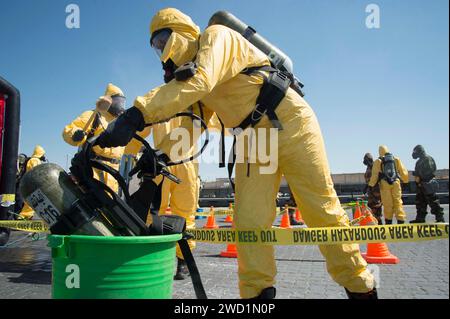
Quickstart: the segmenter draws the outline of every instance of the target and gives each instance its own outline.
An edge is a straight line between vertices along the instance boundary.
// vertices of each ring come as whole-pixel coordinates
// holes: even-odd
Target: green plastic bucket
[[[58,299],[171,299],[173,290],[173,277],[175,268],[176,242],[181,239],[181,235],[142,237],[108,237],[86,236],[68,236],[48,235],[48,246],[52,248],[52,297]]]

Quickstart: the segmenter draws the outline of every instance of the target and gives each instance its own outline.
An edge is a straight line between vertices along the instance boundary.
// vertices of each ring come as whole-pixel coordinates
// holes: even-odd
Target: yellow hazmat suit
[[[400,179],[398,179],[391,185],[383,179],[381,179],[380,184],[381,199],[383,204],[383,209],[385,218],[388,222],[393,220],[394,215],[397,221],[404,222],[406,218],[406,215],[403,208],[402,195],[401,183],[407,183],[409,180],[408,172],[399,158],[394,157],[395,165]],[[371,187],[375,186],[378,182],[380,174],[383,170],[382,165],[382,159],[389,151],[386,146],[379,146],[379,158],[374,162],[372,170],[372,175],[368,185]]]
[[[39,165],[43,163],[42,162],[41,158],[45,155],[45,151],[42,146],[38,145],[36,145],[36,146],[33,153],[31,157],[28,161],[26,167],[26,172],[30,171],[30,170]],[[34,212],[32,208],[25,202],[24,201],[24,205],[22,209],[20,214],[22,218],[28,219],[32,219],[34,215]]]
[[[348,217],[340,205],[330,174],[323,140],[318,122],[312,108],[294,91],[290,89],[276,111],[284,130],[279,132],[278,141],[278,170],[273,174],[261,174],[259,168],[263,166],[259,162],[250,164],[250,175],[247,177],[247,163],[238,163],[236,169],[236,202],[235,225],[236,229],[270,229],[276,216],[275,198],[279,190],[282,174],[285,175],[306,223],[311,227],[349,226]],[[151,91],[144,96],[138,97],[134,104],[143,114],[147,123],[166,119],[200,100],[206,108],[216,113],[227,128],[236,127],[253,111],[263,80],[260,75],[248,76],[241,73],[245,68],[270,64],[268,58],[239,34],[228,28],[220,25],[214,25],[207,28],[199,39],[198,27],[193,24],[190,18],[175,9],[164,9],[156,15],[151,24],[151,33],[164,28],[171,28],[175,37],[183,37],[187,34],[199,40],[188,46],[186,58],[192,57],[192,48],[196,54],[197,73],[185,82],[172,81]],[[373,290],[374,284],[373,276],[366,268],[367,264],[360,254],[359,246],[354,244],[319,246],[326,259],[329,273],[336,282],[355,293],[365,293]],[[275,283],[276,267],[273,247],[261,245],[237,245],[240,286],[240,293],[243,298],[252,298],[258,296],[264,288],[272,287]],[[255,137],[257,146],[260,137],[270,139],[267,131],[273,127],[266,116],[258,123]],[[178,63],[185,62],[180,59],[180,50],[165,47],[163,57],[168,52],[177,52]]]
[[[85,143],[89,135],[96,136],[101,134],[107,127],[109,123],[113,121],[115,117],[102,108],[99,108],[100,101],[105,99],[102,96],[97,103],[96,109],[91,111],[85,111],[71,123],[64,128],[63,133],[63,138],[69,145],[80,147]],[[96,146],[92,149],[103,163],[117,170],[118,170],[120,161],[124,152],[124,147],[106,148],[102,148]],[[94,169],[94,178],[105,183],[109,187],[116,192],[118,191],[118,183],[112,176],[100,170]],[[124,96],[121,89],[109,83],[104,96],[109,97],[117,95]],[[85,131],[85,137],[80,141],[74,141],[73,136],[79,130]]]

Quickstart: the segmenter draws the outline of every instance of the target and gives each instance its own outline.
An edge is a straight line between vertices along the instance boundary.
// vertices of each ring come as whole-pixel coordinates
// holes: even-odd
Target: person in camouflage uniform
[[[425,223],[427,213],[427,206],[430,206],[431,210],[431,214],[435,215],[436,222],[445,222],[444,218],[443,209],[440,205],[439,199],[436,193],[439,189],[439,185],[435,178],[436,166],[434,159],[430,156],[426,154],[424,147],[422,145],[418,145],[414,148],[412,156],[414,160],[419,159],[416,163],[415,170],[413,174],[414,175],[417,187],[416,196],[416,204],[417,214],[416,219],[409,223]]]
[[[368,194],[368,206],[371,210],[374,216],[377,220],[379,225],[383,225],[382,218],[382,205],[380,189],[379,184],[377,184],[373,187],[369,187],[368,184],[371,178],[373,165],[374,162],[373,157],[370,153],[366,153],[363,162],[367,167],[366,171],[364,175],[366,186],[364,192]]]

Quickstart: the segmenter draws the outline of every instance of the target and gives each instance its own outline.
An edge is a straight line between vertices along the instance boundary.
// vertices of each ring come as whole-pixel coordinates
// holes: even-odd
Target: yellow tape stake
[[[44,222],[40,220],[35,220],[37,221],[0,221],[0,227],[7,228],[15,229],[17,230],[30,232],[41,233],[48,232],[49,230],[48,225]]]
[[[229,244],[233,243],[248,244],[281,245],[322,245],[356,243],[359,244],[383,242],[391,243],[408,242],[415,242],[446,239],[449,237],[449,224],[411,224],[409,225],[394,225],[354,227],[312,228],[300,228],[286,229],[274,228],[267,230],[247,230],[219,229],[215,230],[197,229],[187,231],[196,241],[201,242],[217,244]]]
[[[234,215],[234,211],[232,210],[214,210],[214,215],[217,216],[223,216]],[[210,212],[206,212],[202,213],[196,213],[196,216],[208,216],[212,213]]]
[[[215,210],[214,213],[215,216],[224,216],[233,215],[235,214],[234,210],[227,209],[225,210]],[[199,216],[209,216],[210,214],[210,212],[205,212],[203,213],[197,213],[194,215]],[[276,215],[281,215],[285,213],[285,209],[284,209],[280,211],[279,208],[277,208]],[[295,207],[287,207],[290,209],[298,209]]]

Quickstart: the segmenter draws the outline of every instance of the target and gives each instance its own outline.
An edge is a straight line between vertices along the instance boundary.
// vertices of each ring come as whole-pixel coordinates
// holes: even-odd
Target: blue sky
[[[364,1],[360,0],[277,0],[275,9],[258,1],[226,0],[166,1],[72,0],[9,1],[0,0],[0,74],[19,88],[22,95],[22,124],[20,150],[30,154],[35,144],[42,144],[47,151],[48,158],[66,168],[66,158],[72,156],[76,150],[61,139],[62,128],[83,111],[93,108],[96,99],[103,94],[106,84],[112,82],[120,86],[126,93],[129,106],[137,95],[141,95],[161,83],[161,65],[148,43],[148,26],[151,18],[157,10],[167,7],[175,7],[190,15],[203,30],[213,12],[223,9],[230,11],[255,28],[264,36],[288,54],[294,62],[295,73],[305,84],[306,98],[318,115],[327,148],[332,173],[363,172],[362,159],[365,152],[377,153],[378,145],[385,144],[411,169],[415,166],[411,156],[412,147],[420,143],[434,156],[440,168],[449,168],[449,83],[448,0],[421,1],[411,0]],[[381,12],[381,29],[366,29],[366,6],[371,3],[379,4]],[[77,4],[81,12],[81,29],[67,29],[65,7],[71,3]],[[203,165],[200,173],[205,180],[226,176],[226,170],[220,170],[214,165]]]

